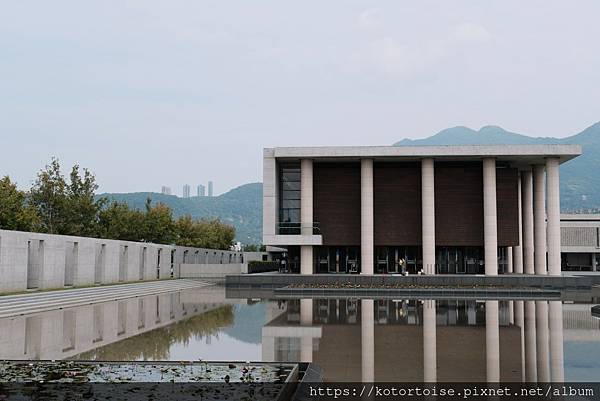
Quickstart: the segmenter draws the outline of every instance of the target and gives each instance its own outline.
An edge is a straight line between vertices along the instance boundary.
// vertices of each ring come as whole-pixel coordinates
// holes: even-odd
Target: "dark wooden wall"
[[[383,163],[375,162],[374,167],[374,245],[420,245],[422,241],[421,218],[421,168],[420,163]]]
[[[484,246],[483,209],[483,169],[481,163],[447,163],[435,162],[435,198],[436,220],[436,245],[445,246]],[[497,204],[498,246],[511,246],[518,245],[518,173],[516,169],[504,168],[497,168]]]
[[[436,245],[443,246],[483,246],[483,184],[482,163],[476,163],[464,164],[435,162],[435,217]]]
[[[361,241],[361,194],[360,163],[314,163],[313,170],[313,219],[320,224],[323,240],[323,245],[342,245],[347,246],[360,245]]]
[[[515,246],[519,244],[519,234],[518,229],[519,223],[518,210],[518,170],[510,168],[498,168],[496,181],[497,192],[498,240],[499,246]]]
[[[481,162],[461,163],[435,162],[435,175],[436,246],[483,246],[483,178]],[[375,162],[374,167],[374,245],[421,245],[421,235],[421,171],[419,163],[399,163]],[[320,224],[324,245],[360,245],[360,163],[337,163],[315,162],[314,167],[314,220]],[[518,170],[507,168],[497,168],[498,246],[513,246],[518,244]]]

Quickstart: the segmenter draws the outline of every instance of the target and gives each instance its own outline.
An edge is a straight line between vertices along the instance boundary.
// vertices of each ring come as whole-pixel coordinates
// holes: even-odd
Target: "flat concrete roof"
[[[546,144],[548,145],[460,145],[438,146],[336,146],[310,147],[278,147],[265,149],[265,155],[277,158],[298,159],[308,158],[320,160],[337,159],[357,160],[363,158],[374,158],[380,160],[393,160],[401,158],[407,161],[430,157],[441,160],[455,161],[478,160],[487,157],[493,157],[500,161],[506,161],[517,165],[521,164],[525,165],[545,163],[545,158],[552,157],[558,157],[562,163],[578,156],[582,153],[582,147],[578,145]]]
[[[600,221],[600,213],[596,214],[561,214],[560,218],[562,222],[563,221]]]

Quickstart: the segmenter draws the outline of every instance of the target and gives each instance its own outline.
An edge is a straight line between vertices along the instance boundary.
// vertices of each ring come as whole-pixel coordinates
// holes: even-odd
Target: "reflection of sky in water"
[[[190,338],[188,345],[180,344],[176,344],[171,347],[169,352],[171,360],[196,360],[200,358],[204,360],[233,361],[237,360],[244,361],[261,361],[261,344],[245,343],[222,332],[215,336],[211,336],[209,341],[205,338],[200,339]]]
[[[600,343],[596,342],[564,342],[564,355],[565,377],[565,381],[596,381],[600,380]]]
[[[262,357],[261,336],[262,328],[265,323],[265,303],[250,305],[234,305],[234,322],[231,326],[222,328],[216,335],[199,339],[190,337],[187,345],[179,343],[173,345],[169,350],[171,360],[196,360],[200,358],[204,360],[235,361],[260,361]]]

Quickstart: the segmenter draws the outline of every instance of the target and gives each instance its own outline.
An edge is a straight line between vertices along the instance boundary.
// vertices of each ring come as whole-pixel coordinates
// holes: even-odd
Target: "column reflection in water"
[[[537,382],[537,371],[536,328],[535,309],[536,311],[535,301],[525,301],[525,350],[526,382]]]
[[[552,382],[564,382],[564,363],[563,340],[563,312],[562,301],[549,301],[549,316],[550,338],[551,360],[551,378]]]
[[[437,363],[436,322],[436,300],[425,300],[423,303],[423,354],[424,376],[424,382],[437,382]]]
[[[524,312],[524,301],[514,301],[514,313],[515,323],[520,329],[520,344],[521,366],[521,379],[524,383],[526,381],[525,368],[525,335]]]
[[[362,372],[361,374],[362,382],[374,382],[375,379],[374,374],[375,363],[374,358],[374,301],[365,299],[361,301],[361,352]]]
[[[539,382],[550,382],[549,357],[549,338],[548,315],[548,301],[536,301],[536,334],[537,362],[537,377]]]
[[[300,299],[300,322],[301,326],[312,326],[313,322],[313,299]],[[313,362],[313,340],[312,336],[303,335],[300,339],[301,353],[301,362]]]
[[[488,382],[500,382],[500,358],[499,335],[499,319],[498,300],[492,300],[490,301],[486,301],[485,313],[486,317],[486,376]]]

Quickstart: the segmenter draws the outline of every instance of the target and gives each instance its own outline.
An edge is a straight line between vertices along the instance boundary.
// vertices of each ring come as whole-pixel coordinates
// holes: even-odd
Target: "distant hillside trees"
[[[0,180],[0,229],[43,232],[45,233],[104,238],[223,249],[229,249],[235,236],[235,230],[232,226],[222,223],[218,219],[204,220],[193,220],[189,215],[175,219],[170,207],[163,203],[153,204],[150,197],[146,198],[145,210],[134,209],[123,202],[114,201],[110,202],[107,198],[94,196],[98,187],[94,175],[86,169],[81,170],[77,164],[73,166],[68,180],[63,176],[58,159],[52,159],[51,163],[38,173],[37,179],[28,193],[19,190],[7,175]]]

